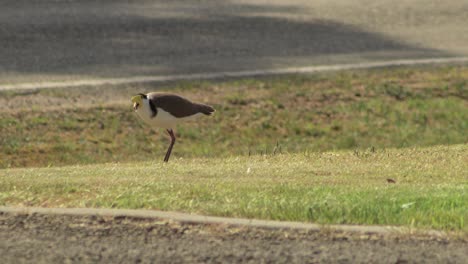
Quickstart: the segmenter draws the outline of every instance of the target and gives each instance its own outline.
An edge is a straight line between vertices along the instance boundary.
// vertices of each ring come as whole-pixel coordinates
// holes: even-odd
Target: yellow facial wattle
[[[142,96],[140,95],[135,95],[137,96],[133,96],[131,99],[132,103],[133,101],[133,106],[134,110],[137,110],[140,104],[142,104]]]

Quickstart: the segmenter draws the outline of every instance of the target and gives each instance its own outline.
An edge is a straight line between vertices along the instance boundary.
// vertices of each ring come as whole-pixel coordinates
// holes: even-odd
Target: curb
[[[181,223],[182,224],[200,224],[204,225],[215,224],[244,227],[251,227],[273,229],[288,229],[312,231],[318,231],[329,230],[343,232],[374,234],[406,234],[415,232],[438,237],[444,237],[447,235],[443,232],[434,230],[422,231],[418,231],[414,229],[391,226],[372,226],[350,225],[322,225],[310,223],[286,221],[259,220],[255,219],[235,218],[208,216],[199,215],[175,212],[170,212],[151,210],[117,209],[75,208],[51,208],[29,207],[6,207],[0,206],[0,213],[21,214],[65,215],[72,216],[98,216],[121,217],[152,219],[162,219]]]
[[[33,90],[49,88],[60,88],[84,86],[90,86],[113,85],[139,83],[176,81],[183,80],[211,79],[228,78],[249,77],[258,76],[273,75],[322,72],[332,71],[376,68],[398,66],[405,66],[429,64],[462,63],[468,62],[468,57],[447,57],[445,58],[409,59],[383,61],[346,64],[327,65],[304,67],[294,67],[278,69],[246,71],[238,71],[211,73],[187,74],[160,76],[139,76],[123,78],[94,79],[58,82],[18,83],[20,84],[0,84],[0,91],[13,90]]]

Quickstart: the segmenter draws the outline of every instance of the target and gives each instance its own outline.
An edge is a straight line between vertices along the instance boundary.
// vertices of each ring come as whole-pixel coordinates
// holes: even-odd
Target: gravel
[[[49,215],[37,214],[19,214],[1,213],[0,218],[0,254],[3,263],[152,263],[230,263],[234,262],[251,263],[351,263],[468,263],[468,241],[458,238],[448,238],[402,235],[382,235],[359,233],[346,233],[327,230],[317,231],[307,231],[284,229],[273,229],[238,227],[223,225],[182,224],[160,219],[146,219],[122,217]]]

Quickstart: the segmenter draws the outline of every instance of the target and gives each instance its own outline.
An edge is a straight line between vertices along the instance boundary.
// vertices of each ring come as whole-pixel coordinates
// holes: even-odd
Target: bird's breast
[[[157,127],[165,128],[167,129],[174,128],[176,125],[181,119],[175,117],[168,112],[160,108],[157,108],[157,114],[153,117],[153,112],[147,109],[141,109],[137,111],[137,113],[144,122],[152,126]]]

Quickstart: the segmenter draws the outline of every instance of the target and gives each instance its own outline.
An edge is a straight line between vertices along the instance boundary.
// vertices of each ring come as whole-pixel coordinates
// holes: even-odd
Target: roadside
[[[335,149],[428,146],[442,144],[458,144],[466,142],[465,125],[468,69],[465,63],[452,65],[430,65],[329,72],[211,81],[191,81],[157,84],[152,83],[105,85],[99,88],[89,87],[0,91],[1,135],[0,168],[15,167],[53,166],[75,164],[153,160],[155,154],[166,151],[167,139],[161,131],[146,129],[132,111],[129,98],[138,92],[165,91],[177,93],[193,100],[214,106],[217,111],[213,117],[181,125],[176,130],[181,137],[174,154],[180,157],[197,157],[241,155],[260,153],[280,145],[283,152],[322,151]]]
[[[179,81],[210,80],[216,79],[220,80],[230,78],[242,78],[291,74],[308,74],[321,72],[351,70],[368,69],[401,66],[429,65],[467,63],[468,57],[447,57],[445,58],[405,59],[381,61],[354,63],[329,65],[325,65],[302,67],[292,67],[276,69],[270,69],[243,71],[217,72],[188,74],[156,76],[137,76],[121,78],[80,79],[76,80],[48,82],[44,81],[30,83],[0,84],[0,91],[19,90],[25,90],[32,91],[40,89],[55,88],[97,87],[115,85],[126,85],[152,83],[159,83]]]
[[[28,263],[32,261],[39,263],[144,263],[157,262],[186,263],[256,263],[260,262],[293,263],[351,262],[358,263],[462,263],[468,259],[467,241],[456,239],[446,239],[416,236],[388,236],[360,233],[331,232],[330,230],[314,231],[236,227],[226,225],[214,224],[209,225],[185,224],[158,219],[140,219],[123,217],[43,215],[39,214],[17,214],[0,213],[0,252],[3,263]]]

